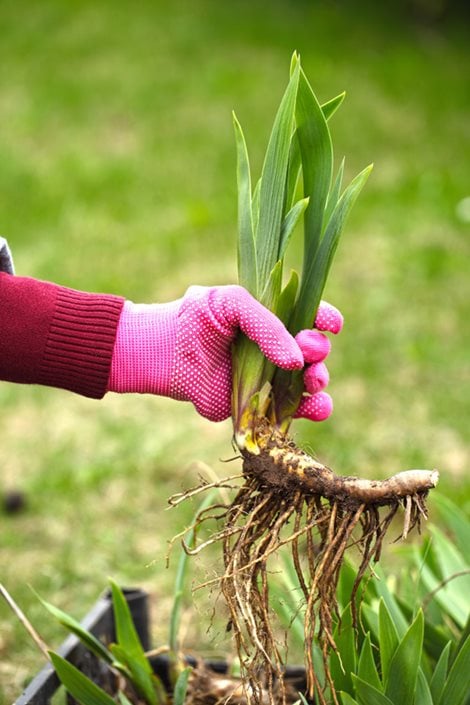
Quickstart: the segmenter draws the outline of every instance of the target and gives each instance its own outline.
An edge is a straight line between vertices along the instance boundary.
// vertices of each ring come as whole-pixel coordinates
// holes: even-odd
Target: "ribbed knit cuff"
[[[117,332],[108,387],[109,391],[121,393],[150,393],[170,397],[174,362],[178,312],[181,305],[181,300],[166,304],[135,304],[130,301],[125,301]]]
[[[58,286],[54,313],[50,326],[42,360],[39,366],[37,383],[67,389],[85,396],[98,399],[103,397],[106,392],[118,323],[124,301],[122,298],[110,295],[85,293]]]

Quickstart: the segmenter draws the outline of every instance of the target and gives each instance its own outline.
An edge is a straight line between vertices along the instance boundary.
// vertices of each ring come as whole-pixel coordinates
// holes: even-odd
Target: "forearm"
[[[84,293],[42,281],[0,273],[0,380],[22,383],[39,384],[66,389],[93,398],[101,398],[106,392],[117,328],[124,300],[113,295]]]

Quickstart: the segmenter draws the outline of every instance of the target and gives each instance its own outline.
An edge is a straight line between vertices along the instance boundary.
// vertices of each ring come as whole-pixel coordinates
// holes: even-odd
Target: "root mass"
[[[218,517],[222,524],[211,542],[221,541],[223,548],[224,572],[220,579],[220,586],[229,611],[230,623],[251,701],[257,704],[266,702],[266,691],[271,702],[286,702],[283,688],[284,650],[275,631],[269,591],[269,559],[283,546],[288,546],[304,603],[304,651],[308,697],[321,705],[329,702],[338,703],[328,664],[330,651],[335,649],[334,628],[339,619],[337,595],[338,582],[346,551],[352,544],[358,548],[360,559],[351,596],[353,620],[357,620],[355,598],[361,579],[372,561],[379,561],[384,536],[400,506],[404,507],[403,538],[427,516],[426,495],[437,484],[438,472],[416,470],[408,471],[379,482],[350,477],[340,477],[296,447],[289,439],[263,422],[257,430],[257,453],[242,448],[244,481],[230,505],[221,513],[218,504]],[[215,514],[212,507],[200,512],[197,523],[201,523]],[[314,663],[314,642],[321,651],[321,663]]]

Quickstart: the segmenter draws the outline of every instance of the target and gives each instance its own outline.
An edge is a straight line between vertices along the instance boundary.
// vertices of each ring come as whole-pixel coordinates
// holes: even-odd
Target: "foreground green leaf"
[[[191,667],[187,667],[180,673],[174,687],[173,694],[173,705],[184,705],[188,688],[189,681],[190,675],[193,669]]]
[[[124,649],[120,645],[116,644],[111,644],[110,649],[113,655],[114,660],[112,665],[118,670],[130,681],[132,681],[133,674],[128,667],[128,657]]]
[[[392,658],[398,646],[399,640],[395,624],[391,617],[390,613],[382,598],[379,604],[379,642],[382,679],[385,685],[388,683],[389,671]]]
[[[128,604],[122,591],[118,585],[112,580],[110,582],[116,629],[117,640],[119,645],[124,651],[130,657],[140,660],[148,673],[153,673],[144,652],[142,645],[136,630]]]
[[[448,670],[449,657],[451,646],[451,642],[448,642],[447,646],[443,650],[434,670],[431,681],[430,687],[434,703],[439,703],[444,687]]]
[[[357,672],[359,677],[370,684],[378,690],[383,691],[383,687],[379,677],[372,650],[371,642],[369,633],[367,633],[363,643],[359,659]]]
[[[354,699],[349,693],[341,691],[339,694],[341,699],[342,705],[359,705],[357,700]]]
[[[122,591],[115,582],[110,580],[117,638],[120,658],[125,660],[125,664],[131,673],[134,686],[150,705],[157,705],[158,701],[152,669],[146,657],[136,630],[128,604]]]
[[[356,654],[355,631],[352,624],[351,608],[349,604],[342,612],[340,621],[334,632],[333,638],[337,646],[337,651],[333,651],[330,658],[330,668],[335,688],[349,692],[352,692],[352,685],[351,674],[356,672]]]
[[[402,638],[407,630],[410,623],[405,618],[400,608],[396,595],[389,587],[382,565],[378,564],[374,567],[374,571],[379,579],[374,581],[373,586],[376,593],[384,602],[389,612],[398,636]]]
[[[460,652],[464,646],[465,643],[470,636],[470,614],[469,618],[466,624],[454,649],[453,658],[455,658],[455,654]]]
[[[429,610],[425,610],[424,635],[424,651],[427,657],[427,663],[421,665],[429,667],[429,661],[437,661],[439,658],[449,639],[449,635],[442,625],[436,626],[432,622],[429,614]],[[407,601],[404,599],[397,598],[398,605],[405,618],[409,621],[412,621],[415,610],[415,604]]]
[[[378,690],[373,686],[355,675],[353,675],[353,680],[358,701],[359,701],[360,705],[399,705],[391,700],[384,694]],[[405,705],[405,702],[399,704],[401,705]]]
[[[434,705],[432,695],[430,688],[423,671],[420,667],[418,670],[418,675],[414,705]]]
[[[63,611],[39,597],[40,601],[53,617],[70,632],[79,638],[83,645],[99,658],[110,664],[113,660],[113,654],[92,634],[86,629],[75,619]]]
[[[56,672],[60,680],[70,694],[82,705],[115,705],[114,699],[93,682],[74,666],[59,655],[53,652],[49,652],[50,658]]]
[[[470,668],[470,635],[464,645],[457,655],[453,663],[446,681],[439,701],[439,705],[465,705],[469,696]]]
[[[395,704],[404,703],[413,704],[422,652],[424,629],[424,618],[421,609],[415,619],[398,645],[392,657],[388,671],[388,676],[385,693]]]

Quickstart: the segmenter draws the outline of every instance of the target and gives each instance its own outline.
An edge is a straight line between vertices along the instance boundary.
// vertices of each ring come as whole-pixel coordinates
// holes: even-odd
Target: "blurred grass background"
[[[116,293],[136,301],[164,301],[179,297],[190,284],[222,284],[235,281],[236,193],[232,108],[244,127],[255,171],[259,169],[274,113],[286,84],[291,53],[296,48],[320,101],[347,90],[347,101],[331,123],[338,161],[344,154],[349,177],[373,160],[374,172],[348,224],[325,296],[343,310],[347,322],[330,359],[335,415],[325,424],[297,423],[296,436],[340,473],[382,477],[407,467],[438,467],[442,475],[439,490],[468,510],[470,501],[468,428],[469,338],[470,121],[468,16],[460,5],[421,2],[379,3],[244,0],[222,3],[211,0],[113,2],[44,0],[40,3],[3,0],[0,6],[0,229],[14,251],[17,272],[81,289]],[[80,618],[104,587],[108,574],[126,584],[141,584],[155,595],[155,638],[165,638],[164,623],[170,607],[173,572],[165,569],[166,542],[187,523],[191,508],[165,511],[167,496],[196,482],[202,462],[224,477],[235,469],[219,461],[232,455],[229,423],[214,425],[198,417],[190,406],[163,399],[109,396],[99,403],[56,390],[0,384],[0,492],[18,488],[26,494],[27,508],[17,515],[0,514],[0,577],[47,640],[58,646],[63,634],[49,622],[29,587]],[[0,703],[10,703],[41,664],[41,656],[4,605],[0,603]],[[196,606],[202,621],[191,637],[215,650],[224,647],[220,633],[205,634],[208,612]]]

